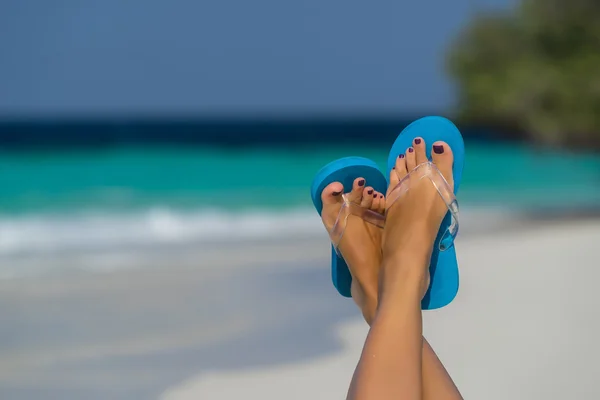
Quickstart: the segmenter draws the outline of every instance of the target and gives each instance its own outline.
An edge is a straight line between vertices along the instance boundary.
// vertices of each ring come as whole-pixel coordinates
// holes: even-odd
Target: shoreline
[[[70,276],[84,276],[90,274],[108,274],[120,271],[134,271],[144,269],[160,269],[166,265],[177,264],[180,268],[204,270],[208,275],[218,270],[234,271],[240,268],[257,268],[279,262],[282,258],[290,260],[303,259],[309,264],[327,264],[330,253],[329,239],[318,218],[315,213],[314,229],[309,232],[292,232],[274,237],[266,237],[235,239],[227,241],[168,243],[156,245],[130,246],[119,248],[84,249],[77,251],[32,254],[16,256],[0,256],[0,288],[3,281],[13,281],[34,279],[66,279]],[[459,246],[462,241],[473,237],[494,235],[495,233],[524,232],[536,230],[542,227],[553,229],[565,225],[600,221],[600,208],[569,210],[542,210],[534,212],[516,212],[508,210],[493,210],[476,208],[461,212],[461,224],[457,242]]]

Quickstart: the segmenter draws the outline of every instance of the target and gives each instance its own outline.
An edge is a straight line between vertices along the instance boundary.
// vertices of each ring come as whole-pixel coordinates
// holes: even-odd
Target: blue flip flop
[[[323,167],[316,175],[311,186],[311,194],[312,202],[320,216],[323,206],[321,198],[321,194],[325,187],[334,182],[340,182],[344,187],[345,193],[351,189],[355,179],[361,177],[366,180],[366,185],[372,187],[377,191],[385,193],[388,185],[387,180],[379,169],[376,163],[368,159],[360,157],[346,157],[332,162]],[[340,294],[345,297],[351,297],[351,286],[352,278],[347,265],[343,258],[337,252],[332,244],[332,253],[331,268],[332,280],[335,287]]]
[[[452,150],[454,158],[453,168],[454,194],[457,194],[462,177],[464,162],[465,152],[463,139],[458,129],[452,122],[445,118],[436,116],[428,116],[415,121],[405,128],[400,134],[390,150],[387,165],[388,177],[390,172],[395,165],[397,157],[411,147],[414,139],[418,137],[422,137],[427,147],[427,156],[431,160],[431,146],[435,141],[445,141]],[[451,223],[450,211],[446,216],[441,225],[431,258],[430,271],[431,280],[429,288],[422,301],[422,309],[436,309],[448,305],[456,296],[459,286],[459,273],[455,247],[451,244],[441,252],[440,244]]]

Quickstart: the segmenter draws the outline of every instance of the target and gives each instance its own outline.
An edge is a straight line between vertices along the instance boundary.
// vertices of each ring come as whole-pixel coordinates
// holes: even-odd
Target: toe
[[[354,180],[352,189],[350,193],[348,195],[348,200],[352,202],[354,202],[360,204],[362,199],[364,189],[366,181],[364,178],[360,177]]]
[[[390,172],[389,183],[390,181],[387,193],[388,193],[394,189],[398,184],[407,174],[406,159],[405,154],[400,154],[396,159],[395,165]]]
[[[321,194],[323,206],[321,213],[322,220],[327,230],[330,230],[335,222],[343,201],[342,195],[344,188],[340,182],[334,182],[325,187]]]
[[[384,214],[385,212],[385,198],[383,194],[379,194],[378,199],[379,197],[379,202],[377,212]]]
[[[372,210],[377,211],[379,210],[381,202],[381,195],[379,192],[375,191],[373,195],[373,199],[371,207]]]
[[[343,185],[339,182],[334,182],[325,187],[321,194],[321,198],[324,206],[327,205],[334,205],[338,203],[342,202],[342,198],[341,194],[343,193]]]
[[[373,201],[374,203],[378,197],[379,193],[380,192],[374,191],[372,195]]]
[[[409,172],[413,170],[416,166],[416,159],[415,152],[413,147],[409,147],[406,151],[405,155],[407,171]]]
[[[432,160],[435,164],[440,170],[442,174],[449,184],[453,184],[452,168],[453,164],[453,155],[450,147],[447,143],[440,141],[433,143],[432,150]]]
[[[397,157],[395,166],[396,174],[399,180],[403,179],[406,175],[407,174],[407,170],[406,159],[405,154],[401,154]]]
[[[373,201],[373,197],[374,189],[371,187],[366,187],[363,191],[362,200],[360,206],[366,208],[371,208]]]
[[[416,161],[416,165],[419,165],[423,163],[428,161],[427,159],[425,143],[423,139],[419,137],[418,137],[413,140],[413,145],[415,156]]]
[[[394,187],[398,184],[400,179],[399,175],[397,171],[397,165],[390,170],[389,181],[389,187],[390,189]]]

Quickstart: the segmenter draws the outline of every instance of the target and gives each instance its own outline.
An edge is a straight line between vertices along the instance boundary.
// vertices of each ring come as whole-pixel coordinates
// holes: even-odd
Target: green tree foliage
[[[448,69],[457,84],[459,92],[459,110],[461,119],[476,123],[494,124],[498,126],[514,128],[538,143],[556,146],[572,146],[600,149],[600,0],[522,0],[518,7],[510,11],[479,15],[462,33],[453,45],[448,58]]]

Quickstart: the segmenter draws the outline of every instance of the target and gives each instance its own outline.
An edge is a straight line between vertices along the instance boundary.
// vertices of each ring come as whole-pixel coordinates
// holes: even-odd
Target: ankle
[[[419,274],[424,273],[427,269],[429,265],[433,248],[435,237],[429,237],[432,235],[423,235],[415,233],[398,242],[402,244],[394,247],[389,246],[385,249],[382,264],[382,270],[396,270],[405,271],[402,273]]]
[[[415,251],[414,247],[409,250],[405,249],[398,252],[395,256],[386,258],[381,270],[379,286],[380,290],[379,295],[380,303],[385,297],[412,296],[416,296],[421,300],[427,288],[429,274],[428,267],[429,269],[431,251]]]
[[[425,292],[425,284],[426,278],[409,271],[402,270],[395,274],[394,279],[390,279],[387,277],[383,277],[383,281],[380,287],[379,298],[375,314],[376,315],[391,313],[394,314],[400,309],[407,307],[409,308],[416,307],[420,308],[421,301]]]
[[[430,257],[433,249],[433,244],[437,235],[437,230],[433,231],[425,222],[418,224],[414,224],[408,230],[400,232],[390,232],[389,236],[384,237],[383,254],[384,263],[388,260],[392,263],[398,263],[407,256],[412,258],[422,256]],[[392,240],[386,240],[391,237],[395,239]]]

